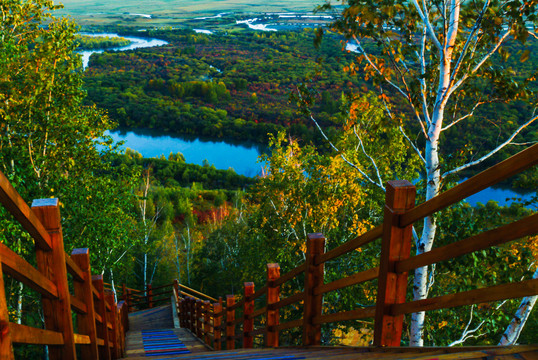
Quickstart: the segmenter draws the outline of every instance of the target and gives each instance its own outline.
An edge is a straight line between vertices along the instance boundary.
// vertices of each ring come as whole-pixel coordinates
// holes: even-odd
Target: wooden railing
[[[12,343],[48,345],[49,356],[50,360],[76,359],[78,345],[82,359],[117,359],[123,356],[125,348],[125,333],[128,328],[127,308],[124,302],[115,303],[113,294],[104,290],[102,275],[91,275],[90,261],[88,249],[76,249],[69,255],[65,253],[60,218],[60,211],[58,199],[43,199],[35,200],[30,208],[9,182],[7,178],[0,171],[0,202],[34,239],[37,269],[4,244],[0,244],[0,260],[2,267],[0,274],[0,359],[14,359]],[[10,322],[4,288],[4,273],[41,294],[44,319],[44,329],[37,328]],[[69,281],[73,283],[74,295],[69,292]],[[76,313],[77,321],[74,327],[72,312]]]
[[[234,349],[237,345],[247,348],[253,347],[255,337],[263,335],[265,347],[279,347],[279,332],[286,329],[302,328],[302,345],[321,345],[321,324],[369,318],[375,319],[373,345],[378,346],[400,346],[404,314],[530,296],[538,294],[538,279],[528,280],[488,287],[420,300],[406,302],[408,272],[416,268],[456,258],[470,253],[506,243],[538,232],[538,213],[518,221],[432,250],[421,255],[411,256],[413,224],[488,187],[538,164],[538,145],[534,145],[510,158],[420,205],[415,207],[415,187],[409,181],[392,181],[387,184],[383,224],[325,253],[325,237],[321,234],[309,234],[307,238],[306,262],[281,276],[279,264],[267,264],[267,282],[256,291],[253,282],[245,283],[241,300],[236,303],[236,295],[227,295],[225,305],[212,299],[185,295],[176,289],[177,311],[181,327],[187,328],[214,349]],[[380,265],[328,283],[324,282],[324,266],[329,261],[366,246],[381,237]],[[377,279],[377,294],[375,303],[348,311],[324,314],[322,306],[324,294],[351,286],[369,282]],[[304,273],[304,291],[280,299],[280,287]],[[302,302],[302,318],[280,323],[279,310],[291,305],[300,307]],[[261,319],[259,328],[254,329],[254,320]],[[259,305],[256,310],[254,304],[257,300]]]
[[[151,308],[166,302],[170,302],[172,294],[175,299],[185,297],[191,297],[197,299],[202,299],[216,301],[217,300],[207,295],[181,284],[180,284],[175,280],[171,283],[155,287],[150,284],[146,285],[144,290],[130,288],[123,284],[122,285],[120,296],[125,303],[130,312]]]

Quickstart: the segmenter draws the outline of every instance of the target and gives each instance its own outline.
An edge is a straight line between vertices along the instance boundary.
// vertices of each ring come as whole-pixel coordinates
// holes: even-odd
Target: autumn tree
[[[525,144],[524,133],[538,118],[538,114],[531,109],[522,115],[516,123],[504,123],[502,118],[476,118],[476,114],[493,103],[512,103],[516,101],[528,101],[533,108],[536,100],[533,90],[536,71],[518,73],[505,62],[511,55],[523,62],[531,56],[525,46],[537,36],[535,30],[538,3],[534,1],[439,1],[351,0],[343,3],[343,9],[334,22],[333,28],[348,40],[347,49],[357,52],[356,60],[346,68],[352,74],[361,74],[378,90],[389,117],[399,125],[399,130],[421,160],[424,197],[428,200],[436,196],[449,179],[485,161],[512,144]],[[498,140],[485,142],[494,146],[488,149],[481,147],[474,153],[463,150],[463,156],[445,157],[447,145],[466,129],[477,132],[479,128],[487,128],[492,124],[502,130]],[[429,251],[434,243],[437,227],[436,217],[429,216],[424,219],[422,232],[415,237],[417,254]],[[415,300],[426,298],[430,288],[428,267],[416,269],[413,287]],[[412,316],[410,345],[423,346],[424,313],[416,313]],[[328,1],[321,9],[330,11],[339,1]],[[390,178],[382,174],[382,182],[371,176],[372,182],[381,185]],[[360,174],[367,173],[361,164],[353,164]],[[514,43],[520,44],[517,54],[511,50]]]
[[[116,148],[103,132],[115,126],[107,116],[94,108],[83,105],[82,74],[80,55],[75,53],[77,27],[71,20],[56,18],[52,14],[58,7],[51,1],[4,0],[0,4],[0,126],[3,132],[0,141],[0,168],[27,202],[37,198],[57,197],[61,200],[63,232],[68,253],[74,247],[89,247],[92,255],[92,268],[109,276],[109,269],[121,267],[133,232],[136,228],[131,213],[134,204],[130,190],[133,183],[135,168],[112,167],[110,159]],[[4,228],[10,230],[2,232],[2,242],[12,245],[22,254],[32,253],[31,239],[19,232],[8,217],[3,217]]]

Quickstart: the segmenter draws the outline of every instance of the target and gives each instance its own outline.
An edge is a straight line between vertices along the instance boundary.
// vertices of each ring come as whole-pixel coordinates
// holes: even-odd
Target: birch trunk
[[[530,315],[530,314],[534,307],[538,298],[538,296],[532,296],[523,298],[518,309],[515,314],[512,320],[505,331],[501,338],[498,345],[506,346],[507,345],[514,345],[517,341]],[[533,279],[538,279],[538,267],[533,275]]]

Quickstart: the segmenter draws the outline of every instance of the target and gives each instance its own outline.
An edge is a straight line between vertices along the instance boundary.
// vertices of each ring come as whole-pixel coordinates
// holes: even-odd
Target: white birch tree
[[[538,118],[536,112],[529,111],[529,115],[502,134],[503,139],[489,149],[481,151],[476,158],[470,156],[456,165],[442,160],[442,152],[447,130],[460,126],[474,118],[476,113],[489,104],[497,102],[509,103],[515,100],[535,100],[528,84],[535,80],[535,74],[513,74],[513,70],[504,61],[510,56],[508,44],[519,43],[523,49],[517,56],[524,62],[530,55],[524,44],[538,37],[536,31],[538,1],[500,0],[382,0],[356,0],[342,1],[343,9],[333,7],[340,2],[329,0],[320,10],[334,11],[336,15],[333,29],[344,35],[348,41],[345,49],[358,53],[357,60],[348,67],[352,74],[361,68],[367,80],[371,79],[385,103],[388,116],[401,124],[400,130],[423,163],[424,194],[426,201],[438,195],[446,178],[479,164],[515,142]],[[424,218],[422,233],[414,235],[417,254],[429,251],[433,245],[438,224],[433,216]],[[416,269],[412,293],[415,300],[425,299],[434,276],[429,276],[428,267]],[[412,314],[410,346],[423,346],[424,313]],[[369,176],[360,164],[351,164],[363,177],[378,186],[390,179],[381,179],[379,172]],[[401,113],[407,114],[411,119],[403,120]],[[399,105],[399,114],[394,113],[395,104]],[[419,135],[410,135],[418,131]]]

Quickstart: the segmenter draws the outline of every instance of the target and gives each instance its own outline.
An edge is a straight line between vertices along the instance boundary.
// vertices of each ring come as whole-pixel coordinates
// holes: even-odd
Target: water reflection
[[[106,132],[116,141],[124,141],[123,149],[127,147],[140,153],[145,157],[159,157],[163,155],[167,158],[170,153],[175,153],[180,152],[184,155],[187,162],[202,165],[205,159],[218,169],[225,169],[232,168],[239,174],[250,176],[255,176],[261,174],[261,164],[257,162],[258,156],[266,150],[261,147],[253,144],[233,144],[225,142],[218,142],[206,140],[194,137],[164,135],[157,132],[147,131],[117,131],[115,132]]]

